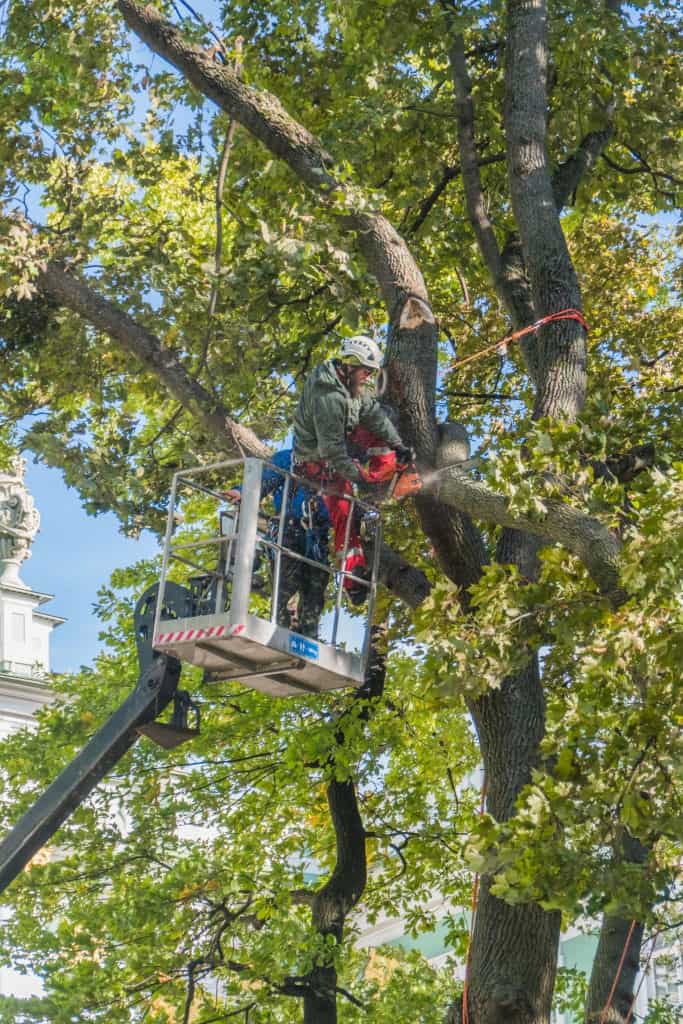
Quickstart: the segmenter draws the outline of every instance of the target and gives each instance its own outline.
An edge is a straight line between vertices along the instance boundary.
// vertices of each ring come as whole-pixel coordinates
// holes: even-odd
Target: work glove
[[[397,463],[403,467],[410,465],[416,460],[416,454],[413,448],[402,445],[398,445],[395,449]]]

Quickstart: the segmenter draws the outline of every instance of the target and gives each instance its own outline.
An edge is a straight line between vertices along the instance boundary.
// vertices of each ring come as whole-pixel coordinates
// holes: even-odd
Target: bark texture
[[[635,982],[637,977],[644,929],[643,924],[615,914],[605,914],[602,921],[600,935],[592,969],[586,1003],[586,1024],[598,1024],[605,1012],[605,1024],[625,1024],[633,1003]],[[620,846],[615,855],[631,863],[642,865],[646,864],[650,852],[648,847],[630,834],[624,832]]]
[[[505,119],[508,159],[508,175],[512,205],[531,288],[534,307],[538,317],[567,308],[581,308],[581,293],[559,219],[546,146],[547,120],[547,71],[548,65],[547,12],[545,0],[509,0],[507,21]],[[586,342],[584,330],[576,321],[567,320],[543,328],[539,333],[537,345],[538,374],[541,381],[534,411],[537,417],[557,417],[567,420],[574,420],[584,404],[586,387]]]

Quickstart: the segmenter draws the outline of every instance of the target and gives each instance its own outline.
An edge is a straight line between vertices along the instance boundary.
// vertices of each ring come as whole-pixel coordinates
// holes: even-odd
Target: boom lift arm
[[[308,563],[333,577],[334,569],[288,547],[284,542],[288,490],[302,481],[285,469],[270,466],[282,475],[283,498],[278,517],[277,541],[258,530],[263,461],[251,458],[198,467],[174,475],[160,581],[143,594],[135,609],[135,633],[141,674],[133,691],[0,843],[0,893],[5,889],[142,734],[168,749],[199,733],[199,707],[178,685],[183,660],[204,670],[204,679],[239,679],[255,689],[277,696],[317,693],[343,686],[361,687],[365,683],[381,536],[381,522],[378,511],[351,495],[351,506],[375,513],[366,528],[375,543],[370,579],[342,572],[336,585],[330,643],[298,634],[278,622],[281,559]],[[243,469],[241,508],[230,529],[208,540],[174,538],[176,504],[181,488],[197,490],[224,503],[224,495],[199,480],[202,475],[233,472]],[[345,576],[367,588],[367,609],[360,654],[346,649],[338,634]],[[255,559],[265,548],[270,554],[274,566],[270,618],[262,618],[250,605]],[[189,577],[189,589],[167,577],[171,559],[201,571],[201,576]],[[414,467],[391,467],[391,490],[395,498],[406,469],[412,469],[407,492],[420,486]],[[198,552],[216,545],[220,548],[219,565],[210,571],[197,562]],[[173,715],[170,723],[159,723],[156,718],[172,701]],[[343,565],[349,541],[348,526],[341,559]],[[195,714],[194,728],[186,727],[189,711]]]
[[[173,656],[152,652],[152,637],[145,627],[145,610],[155,598],[157,589],[156,585],[143,595],[136,609],[136,631],[141,672],[135,688],[69,765],[59,775],[12,829],[0,844],[0,891],[4,890],[118,761],[122,758],[143,732],[160,741],[151,730],[175,732],[175,742],[197,732],[183,728],[187,706],[196,707],[178,687],[182,663]],[[172,701],[175,705],[174,729],[152,722]],[[189,592],[178,586],[176,598],[181,599]],[[160,740],[165,747],[173,744]]]

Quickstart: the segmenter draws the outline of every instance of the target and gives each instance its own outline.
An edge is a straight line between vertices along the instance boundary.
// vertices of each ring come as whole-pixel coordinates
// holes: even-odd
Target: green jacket
[[[315,368],[305,382],[294,418],[294,461],[314,461],[325,460],[337,473],[350,480],[360,480],[357,466],[347,452],[346,439],[353,429],[359,424],[380,437],[390,448],[402,445],[400,436],[373,395],[362,392],[359,396],[353,398],[339,378],[333,361],[328,361]]]

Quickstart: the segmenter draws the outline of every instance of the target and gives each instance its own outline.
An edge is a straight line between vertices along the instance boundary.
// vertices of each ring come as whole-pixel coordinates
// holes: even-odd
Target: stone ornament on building
[[[20,566],[30,555],[30,547],[39,529],[40,517],[33,500],[24,483],[26,464],[26,459],[18,457],[13,459],[9,471],[0,471],[0,584],[12,584],[23,588],[27,587],[19,577]]]

